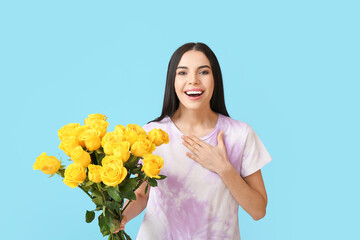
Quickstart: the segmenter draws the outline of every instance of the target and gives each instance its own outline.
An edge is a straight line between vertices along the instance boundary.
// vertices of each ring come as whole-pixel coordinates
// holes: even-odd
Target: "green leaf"
[[[131,169],[135,168],[137,164],[140,159],[140,157],[137,157],[131,154],[130,158],[125,162],[125,166],[127,169]]]
[[[59,175],[63,178],[64,178],[65,168],[66,166],[65,165],[61,165],[61,166],[57,173],[55,173]]]
[[[115,218],[111,215],[109,214],[107,215],[110,215],[110,223],[111,221],[110,226],[110,231],[111,233],[118,229],[120,226],[120,221],[116,218]]]
[[[103,205],[103,201],[102,197],[95,197],[95,198],[91,200],[97,205]]]
[[[132,191],[128,192],[121,192],[120,194],[122,198],[125,198],[131,200],[136,200],[136,196],[134,192]]]
[[[104,207],[105,206],[111,209],[116,210],[120,209],[122,206],[122,205],[113,201],[105,201],[104,203]]]
[[[117,186],[117,187],[121,187],[127,184],[127,183],[129,179],[127,178],[126,178],[118,185]]]
[[[89,192],[90,188],[91,190],[90,186],[83,186],[84,191]]]
[[[85,185],[85,187],[88,187],[92,185],[93,184],[95,183],[91,181],[88,181]]]
[[[162,175],[158,175],[160,178],[157,180],[161,180],[166,178],[168,176]]]
[[[145,190],[145,195],[147,192],[149,184],[147,184]]]
[[[141,167],[137,168],[135,168],[131,170],[132,175],[133,174],[137,174],[141,173]]]
[[[93,211],[87,211],[86,214],[85,218],[86,216],[86,221],[87,223],[91,223],[95,217],[95,212]]]
[[[99,163],[99,166],[102,162],[102,159],[107,155],[103,152],[102,148],[99,149],[94,152],[94,153],[96,157],[98,165]]]
[[[102,195],[100,191],[96,190],[94,190],[93,192],[92,190],[92,195],[95,197],[101,197],[102,199]]]
[[[111,234],[110,229],[110,214],[105,214],[107,215],[101,214],[100,214],[98,218],[98,225],[99,223],[100,230],[104,237],[105,236]]]
[[[119,189],[120,192],[128,192],[133,191],[133,190],[137,184],[137,180],[135,178],[131,178],[133,179],[128,179],[123,181],[127,181],[123,184],[125,185],[120,186]]]
[[[120,227],[120,222],[117,218],[117,217],[112,215],[110,211],[106,210],[105,209],[105,214],[101,214],[98,218],[99,222],[98,222],[100,229],[101,233],[102,231],[103,236],[109,235]]]
[[[148,182],[150,186],[155,187],[157,186],[157,181],[153,178],[148,178]]]
[[[112,187],[110,188],[109,188],[106,190],[110,197],[113,199],[117,202],[121,202],[122,200],[122,199],[119,192],[113,187]]]
[[[144,179],[146,176],[144,172],[142,171],[139,172],[137,177],[140,179]]]

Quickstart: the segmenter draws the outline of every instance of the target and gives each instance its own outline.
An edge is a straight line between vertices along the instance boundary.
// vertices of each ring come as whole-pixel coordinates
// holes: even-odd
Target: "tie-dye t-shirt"
[[[148,201],[143,221],[141,225],[136,240],[240,240],[240,234],[238,220],[238,204],[227,187],[222,181],[219,175],[203,167],[192,159],[186,156],[186,152],[191,152],[182,143],[181,137],[183,134],[168,116],[158,122],[152,122],[142,127],[148,132],[155,128],[160,128],[168,133],[170,142],[157,147],[153,154],[163,157],[164,165],[160,174],[167,175],[166,179],[158,181],[158,186],[150,189]],[[224,131],[224,142],[229,160],[241,177],[245,177],[255,172],[272,160],[270,155],[261,141],[249,124],[231,118],[220,114],[216,126],[210,133],[200,139],[214,146],[217,145],[217,137],[220,131]]]

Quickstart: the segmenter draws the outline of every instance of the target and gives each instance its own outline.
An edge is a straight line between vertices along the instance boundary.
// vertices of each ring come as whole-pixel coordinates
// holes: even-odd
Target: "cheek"
[[[208,89],[208,93],[209,95],[213,95],[214,87],[214,79],[211,77],[210,77],[206,79],[206,88]]]
[[[181,81],[175,78],[174,86],[175,90],[175,91],[179,98],[179,94],[183,93],[182,92],[183,87]]]

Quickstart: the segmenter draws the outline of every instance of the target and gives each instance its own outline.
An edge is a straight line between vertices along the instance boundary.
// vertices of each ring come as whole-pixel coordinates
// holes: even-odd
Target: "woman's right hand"
[[[127,222],[127,216],[125,215],[123,215],[122,222],[121,220],[120,226],[117,230],[112,233],[118,233],[120,231],[125,229],[125,225]]]

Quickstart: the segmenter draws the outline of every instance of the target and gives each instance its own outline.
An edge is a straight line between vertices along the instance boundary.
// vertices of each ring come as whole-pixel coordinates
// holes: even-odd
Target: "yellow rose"
[[[85,125],[92,125],[92,123],[97,121],[98,120],[106,120],[107,118],[106,116],[102,114],[97,113],[95,114],[91,114],[87,116],[89,117],[85,119],[84,122]]]
[[[107,117],[105,115],[96,113],[98,114],[91,114],[87,116],[89,117],[84,120],[85,125],[100,131],[100,138],[101,138],[106,134],[109,123],[106,121]]]
[[[115,128],[114,133],[115,133],[120,136],[123,137],[125,133],[126,128],[124,127],[126,126],[120,125],[116,125]]]
[[[80,135],[79,140],[84,141],[86,147],[89,151],[93,151],[99,149],[101,145],[100,132],[100,131],[93,129],[89,129],[87,130],[86,130]]]
[[[37,157],[36,161],[33,166],[33,169],[36,170],[41,170],[43,173],[48,174],[55,174],[60,168],[61,164],[59,160],[56,157],[52,156],[46,156],[48,155],[44,152],[38,157]]]
[[[91,158],[89,153],[83,150],[83,149],[80,145],[73,149],[73,151],[71,153],[71,158],[74,162],[79,164],[83,166],[85,169],[91,162]]]
[[[113,155],[109,155],[111,156],[105,156],[102,160],[102,166],[104,166],[108,164],[116,164],[120,166],[121,167],[123,167],[123,163],[122,159],[117,156]]]
[[[147,138],[151,141],[157,146],[159,146],[163,144],[163,143],[168,144],[169,142],[169,137],[167,133],[161,129],[158,129],[154,128],[156,129],[151,130],[148,134]]]
[[[96,183],[100,183],[102,180],[101,181],[101,176],[100,172],[102,167],[99,165],[95,165],[91,164],[89,165],[88,166],[88,176],[89,180]]]
[[[67,156],[71,157],[71,153],[79,144],[77,137],[73,136],[69,136],[62,141],[61,142],[59,146],[59,149],[63,150]]]
[[[68,186],[72,188],[74,188],[76,187],[85,180],[86,176],[85,169],[80,164],[76,163],[71,163],[65,170],[65,172],[63,182]]]
[[[70,123],[66,125],[62,127],[62,128],[58,130],[58,135],[60,140],[62,141],[66,138],[70,137],[71,136],[77,136],[77,132],[80,126],[80,124],[78,123]]]
[[[128,124],[126,128],[124,136],[125,140],[129,142],[131,146],[132,146],[135,141],[139,139],[146,138],[147,136],[147,134],[145,130],[138,125],[136,124]]]
[[[145,172],[146,175],[152,178],[159,178],[161,177],[157,176],[160,172],[160,171],[163,167],[164,163],[164,161],[162,157],[156,155],[148,154],[149,155],[145,155],[143,159],[143,166],[141,170]]]
[[[107,121],[103,120],[96,120],[98,121],[94,121],[90,126],[95,129],[100,131],[100,138],[104,137],[104,136],[107,132],[107,128],[109,124]]]
[[[130,147],[130,143],[127,141],[121,141],[117,146],[113,148],[113,154],[118,157],[124,162],[125,162],[129,159],[130,155],[129,149]]]
[[[155,144],[150,141],[149,139],[145,138],[141,139],[138,139],[131,147],[131,152],[134,156],[141,157],[147,154],[151,154],[156,148]]]
[[[110,155],[114,154],[113,153],[113,149],[121,142],[122,142],[122,138],[117,134],[113,132],[108,132],[108,134],[107,132],[103,138],[102,137],[101,144],[104,150],[105,154]]]
[[[113,186],[114,187],[121,183],[126,177],[127,175],[127,170],[125,167],[121,166],[116,162],[109,162],[103,166],[102,167],[100,171],[101,179],[103,183],[109,186]]]
[[[82,140],[80,140],[80,137],[86,130],[91,129],[89,126],[83,125],[85,126],[80,126],[78,129],[77,134],[76,136],[78,137],[78,141],[79,143],[82,147],[86,147],[85,142]]]

